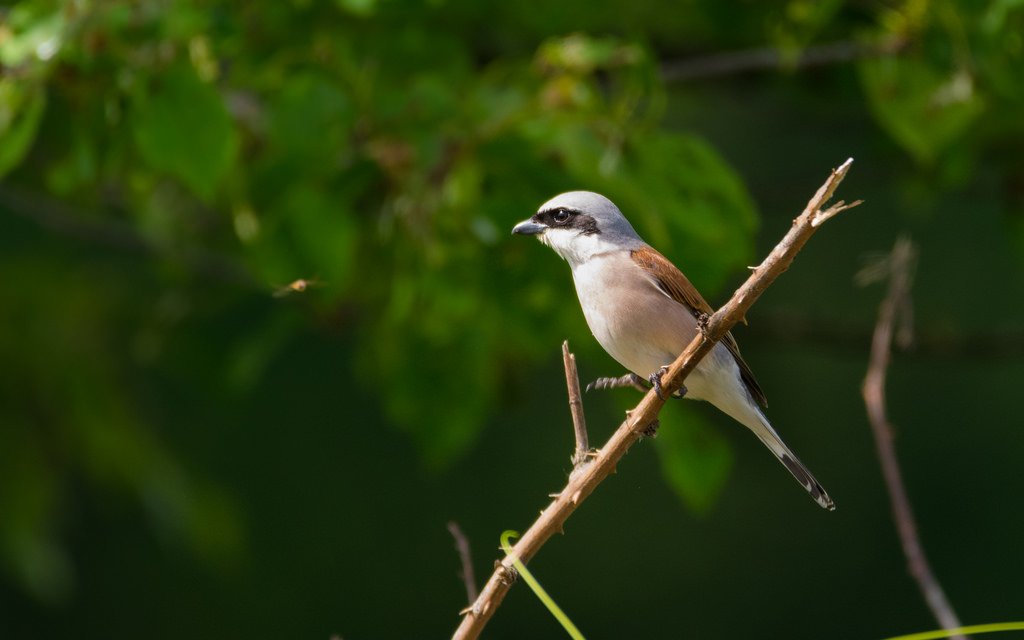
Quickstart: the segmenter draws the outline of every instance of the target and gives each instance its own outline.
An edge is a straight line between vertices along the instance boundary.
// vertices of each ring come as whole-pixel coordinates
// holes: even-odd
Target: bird
[[[555,196],[541,206],[535,215],[514,226],[512,233],[536,237],[569,263],[583,314],[596,340],[612,358],[632,373],[620,378],[601,378],[596,387],[638,385],[649,379],[660,396],[660,376],[700,331],[700,325],[714,310],[678,268],[641,238],[613,201],[595,192],[573,191]],[[742,357],[732,333],[727,333],[685,379],[685,398],[707,401],[752,431],[823,509],[834,510],[835,504],[815,477],[778,435],[760,408],[766,405],[765,395]]]

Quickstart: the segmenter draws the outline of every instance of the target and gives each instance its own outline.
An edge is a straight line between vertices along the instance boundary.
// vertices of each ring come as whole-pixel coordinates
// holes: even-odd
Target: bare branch
[[[471,605],[477,599],[478,591],[476,587],[469,542],[456,522],[451,521],[446,525],[455,540],[456,548],[459,553],[461,562],[462,569],[460,575],[465,585],[467,593],[467,602]]]
[[[569,351],[568,340],[562,344],[563,363],[565,369],[570,406],[576,441],[576,448],[571,460],[575,468],[579,468],[588,458],[591,453],[583,410],[582,400],[574,354]]]
[[[652,389],[632,411],[589,465],[571,475],[567,484],[513,548],[513,552],[500,562],[475,603],[467,613],[452,640],[476,639],[503,599],[512,583],[506,579],[517,557],[526,565],[553,534],[562,531],[565,522],[585,498],[609,475],[615,471],[617,463],[648,426],[655,422],[665,402]],[[740,320],[770,283],[790,266],[795,256],[818,227],[811,222],[821,215],[820,209],[850,168],[852,157],[835,170],[795,222],[792,229],[725,306],[710,318],[704,331],[698,335],[662,376],[662,387],[666,397],[682,387],[685,377],[731,327]],[[840,206],[839,210],[850,208],[858,203]]]
[[[908,239],[900,238],[885,261],[889,278],[888,294],[881,305],[872,343],[869,368],[863,384],[862,391],[887,489],[891,500],[894,518],[910,573],[917,582],[926,602],[939,624],[946,630],[959,628],[961,624],[932,570],[924,552],[896,457],[892,429],[887,417],[885,402],[885,380],[891,354],[890,349],[899,315],[908,312],[910,305],[911,270],[916,259],[916,249]],[[861,273],[870,278],[877,269],[873,267]],[[965,636],[953,636],[962,640]],[[907,331],[905,324],[901,331]]]

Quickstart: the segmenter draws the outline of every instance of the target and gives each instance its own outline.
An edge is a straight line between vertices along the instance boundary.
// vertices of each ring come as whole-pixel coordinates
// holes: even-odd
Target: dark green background
[[[837,501],[835,513],[821,511],[752,435],[706,405],[671,403],[658,438],[642,440],[533,561],[530,569],[589,638],[882,638],[936,627],[902,558],[859,391],[883,286],[855,286],[852,276],[907,234],[920,249],[913,292],[916,346],[895,355],[886,389],[906,484],[932,566],[965,624],[1024,619],[1021,388],[1024,383],[1024,82],[1024,9],[1012,2],[843,3],[782,2],[506,3],[382,1],[62,3],[28,0],[0,13],[0,638],[447,637],[466,602],[448,521],[456,520],[471,541],[478,583],[487,579],[504,529],[525,530],[567,478],[573,444],[559,348],[569,338],[584,382],[621,370],[594,342],[577,307],[568,268],[549,249],[507,232],[558,191],[590,188],[612,196],[644,236],[688,273],[712,304],[720,304],[783,234],[831,169],[852,155],[856,162],[836,197],[867,202],[827,223],[734,332],[770,401],[768,417]],[[565,637],[527,587],[516,585],[485,631],[487,638]],[[625,389],[584,397],[593,444],[604,442],[639,395]],[[708,57],[752,50],[781,54],[766,66],[665,81],[662,71],[680,60],[708,70]],[[852,59],[820,59],[821,44],[860,44]],[[274,290],[301,277],[321,286],[277,298]]]

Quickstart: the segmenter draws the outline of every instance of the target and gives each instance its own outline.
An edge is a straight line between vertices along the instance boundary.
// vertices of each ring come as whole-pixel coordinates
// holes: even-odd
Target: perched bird
[[[635,385],[642,379],[649,379],[659,391],[660,375],[697,335],[699,318],[714,312],[687,278],[665,257],[643,241],[616,206],[608,199],[594,192],[576,191],[558,195],[540,207],[536,215],[514,226],[513,233],[536,236],[569,263],[580,303],[589,327],[601,346],[633,375],[599,381],[599,386]],[[706,400],[754,432],[821,506],[832,511],[835,505],[818,481],[776,433],[760,409],[767,401],[747,364],[742,359],[735,339],[728,333],[685,379],[685,398]]]

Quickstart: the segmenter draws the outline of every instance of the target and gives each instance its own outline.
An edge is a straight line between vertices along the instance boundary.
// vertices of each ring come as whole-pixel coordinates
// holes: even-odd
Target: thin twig
[[[507,556],[498,564],[490,579],[454,634],[453,640],[475,639],[503,600],[513,582],[508,578],[517,556],[525,565],[555,532],[562,532],[564,523],[586,497],[609,475],[615,471],[617,463],[655,420],[665,401],[652,389],[632,411],[589,465],[571,475],[567,484],[513,548],[514,553]],[[848,171],[852,163],[852,157],[835,170],[796,220],[791,230],[724,307],[711,316],[704,328],[662,376],[663,395],[667,397],[682,387],[685,378],[721,337],[742,318],[763,291],[790,266],[795,256],[827,215],[820,210]],[[832,208],[833,213],[856,206],[859,202],[848,205],[838,204]]]
[[[456,549],[459,552],[462,568],[460,576],[464,582],[467,593],[467,601],[471,606],[478,596],[478,591],[476,587],[469,542],[456,522],[451,521],[446,525],[449,531],[455,540]]]
[[[576,441],[576,449],[571,459],[575,468],[579,468],[589,458],[591,453],[583,410],[582,399],[574,354],[569,351],[567,339],[562,346],[563,362],[565,370],[569,400]]]
[[[893,515],[910,572],[917,582],[926,602],[939,624],[946,630],[958,628],[961,624],[931,568],[918,535],[917,528],[896,457],[892,428],[886,413],[885,390],[886,373],[890,360],[894,328],[899,316],[909,310],[910,300],[911,271],[917,252],[909,239],[902,238],[897,241],[891,254],[886,260],[889,279],[889,290],[881,306],[873,337],[869,367],[862,387],[862,391],[882,470],[892,505]],[[962,640],[965,636],[954,636]]]

